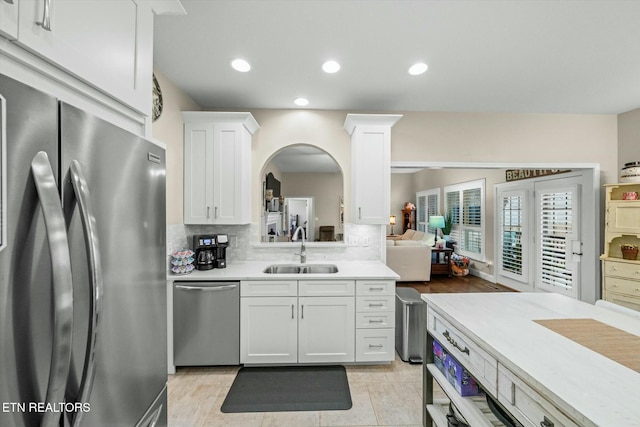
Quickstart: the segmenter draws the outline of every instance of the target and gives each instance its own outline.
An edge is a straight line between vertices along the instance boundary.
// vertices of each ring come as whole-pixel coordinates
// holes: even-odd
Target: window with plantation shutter
[[[528,255],[527,245],[529,231],[527,227],[527,200],[525,191],[506,191],[500,193],[499,230],[499,253],[498,266],[500,274],[523,282],[528,282]]]
[[[417,207],[416,205],[417,211],[416,216],[417,230],[434,234],[436,234],[436,230],[428,226],[429,217],[433,215],[439,215],[440,210],[439,206],[440,188],[427,190],[416,193]]]
[[[576,262],[572,262],[572,246],[576,238],[578,225],[576,220],[577,216],[575,212],[577,205],[577,188],[573,188],[538,191],[536,196],[538,208],[538,237],[539,241],[538,248],[538,286],[556,292],[561,291],[567,293],[573,293],[573,288],[577,278]]]
[[[452,240],[456,242],[456,252],[477,260],[484,261],[485,255],[484,251],[485,241],[484,223],[485,211],[484,205],[485,179],[463,183],[445,187],[446,203],[446,212],[452,216],[453,223],[453,227],[450,235]]]

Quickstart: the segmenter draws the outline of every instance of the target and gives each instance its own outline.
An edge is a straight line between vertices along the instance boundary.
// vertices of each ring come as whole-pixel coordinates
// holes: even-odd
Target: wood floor
[[[470,275],[459,277],[455,276],[449,277],[445,275],[432,275],[430,282],[398,282],[396,287],[411,287],[422,293],[466,293],[489,292],[513,292],[513,290],[498,284],[495,284],[475,276]]]

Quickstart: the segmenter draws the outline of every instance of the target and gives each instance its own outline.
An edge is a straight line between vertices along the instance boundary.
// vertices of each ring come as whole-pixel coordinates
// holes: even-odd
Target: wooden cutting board
[[[581,319],[555,319],[535,320],[533,321],[569,339],[637,372],[640,372],[640,336],[634,335],[590,318]]]

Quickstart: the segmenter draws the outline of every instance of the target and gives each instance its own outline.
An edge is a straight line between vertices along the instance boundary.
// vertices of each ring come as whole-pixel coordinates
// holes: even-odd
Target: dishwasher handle
[[[233,285],[211,286],[199,286],[179,285],[175,285],[176,289],[194,291],[215,291],[228,290],[237,288],[238,284],[231,284]]]

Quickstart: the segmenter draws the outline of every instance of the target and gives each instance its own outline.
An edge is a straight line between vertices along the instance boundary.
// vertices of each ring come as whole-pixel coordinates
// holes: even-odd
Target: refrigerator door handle
[[[70,178],[82,221],[89,271],[91,300],[89,314],[88,337],[82,376],[76,402],[87,403],[92,391],[95,375],[96,361],[96,347],[99,328],[99,317],[101,305],[103,286],[103,281],[100,250],[98,242],[97,227],[91,203],[89,187],[80,163],[76,160],[72,160],[69,169]],[[76,427],[81,425],[81,419],[84,412],[79,410],[74,416],[72,426]]]
[[[57,186],[47,154],[41,150],[32,158],[31,169],[43,214],[50,253],[52,268],[52,279],[54,309],[52,353],[48,382],[45,398],[47,405],[54,405],[64,401],[66,386],[70,368],[72,349],[73,319],[73,290],[70,254],[64,216],[60,202]],[[54,411],[45,411],[39,427],[54,427],[58,425],[61,413]]]

